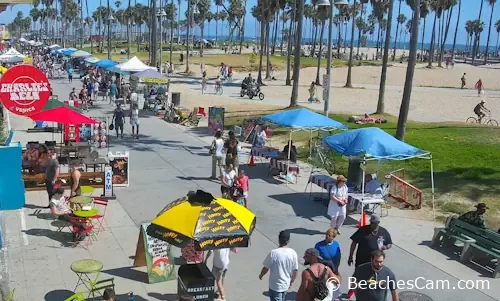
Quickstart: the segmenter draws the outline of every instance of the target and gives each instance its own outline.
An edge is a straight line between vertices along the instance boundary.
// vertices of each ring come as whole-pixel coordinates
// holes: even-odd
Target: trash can
[[[215,284],[213,275],[205,264],[184,264],[179,267],[178,274],[178,283],[177,292],[178,296],[187,295],[193,296],[198,301],[214,301],[215,291]]]
[[[173,92],[171,93],[172,97],[172,102],[176,108],[177,107],[180,106],[181,99],[180,98],[180,92]]]

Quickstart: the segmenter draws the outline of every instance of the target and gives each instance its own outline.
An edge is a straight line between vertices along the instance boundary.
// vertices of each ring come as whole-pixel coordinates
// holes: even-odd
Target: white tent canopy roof
[[[10,48],[8,51],[1,55],[6,56],[17,56],[26,57],[23,55],[14,48]]]
[[[81,50],[79,50],[72,52],[70,55],[70,57],[79,58],[86,57],[90,57],[91,55],[91,54],[85,51]]]
[[[129,60],[128,61],[123,63],[116,66],[114,66],[122,71],[135,72],[140,72],[148,69],[152,69],[156,70],[156,68],[154,67],[149,66],[145,64],[139,59],[135,56]]]

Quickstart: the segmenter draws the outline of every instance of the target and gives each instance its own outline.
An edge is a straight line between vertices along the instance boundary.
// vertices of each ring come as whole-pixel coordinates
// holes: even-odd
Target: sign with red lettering
[[[41,111],[47,103],[50,97],[50,84],[44,73],[35,67],[28,65],[18,65],[13,67],[12,67],[4,74],[0,80],[0,99],[6,109],[15,114],[27,116]]]

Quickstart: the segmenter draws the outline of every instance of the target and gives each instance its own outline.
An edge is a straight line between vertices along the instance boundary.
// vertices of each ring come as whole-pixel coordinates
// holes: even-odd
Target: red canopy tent
[[[71,124],[75,125],[88,124],[98,124],[99,122],[90,118],[71,109],[65,106],[57,107],[46,111],[39,112],[28,116],[32,119],[36,121],[41,121],[54,122],[61,123],[66,125]]]

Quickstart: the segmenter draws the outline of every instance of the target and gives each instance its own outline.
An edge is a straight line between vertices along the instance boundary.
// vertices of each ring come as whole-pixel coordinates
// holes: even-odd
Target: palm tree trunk
[[[338,27],[337,44],[337,58],[340,58],[340,50],[341,34],[341,23],[339,23],[337,27]]]
[[[378,30],[377,36],[376,49],[376,60],[378,60],[379,56],[379,45],[381,33],[381,28],[379,25]]]
[[[293,26],[295,18],[295,11],[293,11],[292,16],[290,19],[290,23],[289,28],[287,46],[287,68],[286,83],[284,83],[288,86],[291,86],[291,58],[292,44],[292,40]],[[295,0],[293,4],[295,7]]]
[[[390,0],[388,9],[387,22],[386,35],[384,43],[383,63],[382,67],[380,84],[379,89],[379,94],[376,113],[380,114],[384,113],[385,109],[384,107],[385,89],[387,74],[387,68],[389,56],[390,41],[391,37],[391,32],[393,12],[393,6],[394,1]],[[418,31],[417,34],[418,36]]]
[[[474,33],[475,37],[472,42],[473,42],[472,49],[472,64],[474,65],[477,54],[479,51],[479,47],[480,33]],[[482,11],[483,7],[484,1],[480,1],[480,8],[479,13],[478,20],[481,20]]]
[[[203,41],[204,37],[204,21],[201,21],[200,26],[200,40],[201,38],[200,44],[201,44],[200,51],[200,57],[203,57],[204,43],[202,42],[201,41]]]
[[[392,61],[395,61],[397,45],[398,34],[400,22],[399,24],[399,15],[401,15],[401,7],[402,1],[399,1],[398,15],[397,22],[395,39],[394,43],[393,52]]]
[[[215,44],[217,47],[218,33],[218,29],[219,13],[219,6],[217,6],[216,9],[216,19],[215,17],[216,23],[216,29],[215,40]],[[180,11],[180,6],[179,9]]]
[[[436,36],[436,28],[437,14],[435,14],[433,25],[431,40],[430,49],[429,53],[428,66],[429,68],[432,67],[432,63],[434,58],[434,47]]]
[[[188,74],[190,70],[189,69],[189,42],[190,32],[192,17],[191,1],[188,0],[188,17],[187,24],[186,43],[186,64],[185,73]]]
[[[313,36],[312,46],[311,57],[314,57],[315,55],[315,49],[317,40],[318,28],[317,24],[313,24],[314,29]]]
[[[258,73],[257,82],[260,84],[262,84],[262,70],[263,58],[264,50],[266,35],[266,30],[265,32],[266,27],[264,23],[267,21],[263,20],[262,19],[260,26],[260,44],[259,63]]]
[[[319,50],[317,62],[317,72],[315,82],[316,85],[320,85],[320,71],[321,67],[322,51],[323,41],[325,22],[321,20],[320,42],[319,43]]]
[[[348,26],[347,28],[347,24],[348,23],[344,24],[344,40],[343,38],[344,42],[343,44],[344,48],[344,53],[346,53],[347,45],[347,32]]]
[[[441,44],[441,48],[440,53],[438,65],[440,67],[442,67],[443,56],[444,56],[445,45],[447,38],[449,30],[454,7],[452,6],[449,11],[447,15],[446,27],[444,32],[443,37]]]
[[[489,51],[489,47],[491,32],[493,18],[493,14],[495,5],[495,2],[490,2],[492,3],[491,6],[490,20],[489,25],[488,34],[486,47],[484,59],[484,63],[486,66],[488,57]]]
[[[453,42],[451,58],[452,60],[454,59],[456,43],[458,31],[459,24],[460,20],[461,12],[461,6],[462,0],[459,0],[458,7],[458,13],[456,25],[454,36],[454,40]]]
[[[406,129],[406,124],[408,116],[410,104],[413,82],[413,78],[415,69],[417,52],[419,25],[420,13],[420,9],[415,9],[413,18],[412,23],[412,28],[410,40],[410,47],[406,77],[403,94],[397,126],[396,135],[395,137],[403,142]],[[415,0],[415,7],[418,8],[420,7],[420,0]]]
[[[499,42],[500,32],[497,32],[497,37],[496,48],[496,52],[498,52],[499,46]]]
[[[275,19],[273,39],[272,50],[272,55],[274,55],[276,46],[277,37],[278,33],[279,19],[279,10],[277,10]]]
[[[303,25],[304,4],[304,0],[299,0],[298,12],[297,21],[298,19],[297,30],[297,34],[295,47],[294,66],[294,79],[291,97],[290,103],[290,107],[297,107],[298,96],[299,82],[300,72],[301,50],[301,45]]]
[[[347,78],[346,82],[345,87],[350,88],[352,88],[352,71],[353,57],[354,37],[356,25],[355,14],[354,14],[352,18],[351,36],[350,47],[350,51],[348,65],[348,69]],[[356,7],[356,0],[354,0],[353,8],[354,7]]]
[[[272,79],[271,78],[271,69],[270,50],[271,48],[269,44],[271,42],[270,35],[270,22],[268,21],[266,21],[266,48],[265,46],[266,52],[266,75],[265,79],[268,80]]]
[[[284,35],[286,19],[284,18],[285,14],[285,11],[283,11],[282,16],[283,16],[282,25],[281,35],[280,44],[280,55],[283,56],[283,49],[284,39]]]

